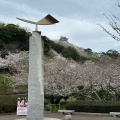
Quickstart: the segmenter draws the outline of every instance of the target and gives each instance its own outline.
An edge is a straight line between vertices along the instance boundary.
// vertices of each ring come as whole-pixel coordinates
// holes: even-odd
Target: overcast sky
[[[85,48],[89,48],[96,52],[106,51],[110,49],[114,49],[118,51],[120,51],[120,41],[116,41],[113,39],[98,26],[97,23],[99,23],[111,31],[113,30],[109,28],[109,23],[107,20],[102,14],[104,13],[107,15],[111,14],[108,12],[110,11],[116,15],[116,16],[120,17],[120,8],[117,7],[115,3],[117,3],[117,0],[0,0],[0,21],[5,23],[9,23],[18,24],[22,27],[24,27],[30,30],[30,31],[34,31],[35,27],[35,25],[26,23],[19,20],[15,18],[18,17],[31,20],[33,21],[37,21],[41,19],[47,15],[48,14],[50,14],[56,18],[59,22],[57,24],[49,26],[39,26],[39,31],[42,31],[42,35],[45,35],[51,39],[56,40],[60,38],[60,36],[64,36],[67,37],[69,42],[80,47]]]

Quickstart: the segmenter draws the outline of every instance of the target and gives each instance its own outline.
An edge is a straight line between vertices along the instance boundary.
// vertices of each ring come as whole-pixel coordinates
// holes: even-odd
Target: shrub
[[[67,58],[71,58],[76,61],[80,61],[81,57],[80,56],[75,49],[71,47],[66,47],[68,48],[64,48],[61,54],[65,57]]]
[[[0,43],[1,49],[14,50],[14,49],[17,50],[15,49],[24,50],[29,50],[29,39],[30,33],[26,31],[26,29],[20,27],[20,26],[12,24],[6,24],[6,25],[2,23],[0,23]],[[13,46],[14,43],[14,48]],[[12,43],[12,47],[11,45]]]
[[[0,113],[11,113],[16,112],[17,104],[17,96],[9,95],[10,96],[6,96],[2,95],[4,96],[0,96]]]
[[[16,112],[16,105],[8,104],[3,104],[5,105],[0,105],[0,113],[11,113]]]
[[[108,113],[112,111],[112,112],[116,112],[120,111],[120,102],[102,102],[88,101],[83,101],[85,102],[81,101],[74,101],[76,102],[69,103],[66,105],[66,109],[71,110],[73,109],[74,110],[77,112],[84,112],[99,113]]]
[[[49,94],[45,94],[45,99],[47,100],[52,104],[59,104],[59,103],[62,98],[62,96]]]
[[[114,59],[117,59],[119,55],[119,52],[113,49],[108,50],[106,53],[103,52],[104,55],[108,55],[110,57]]]

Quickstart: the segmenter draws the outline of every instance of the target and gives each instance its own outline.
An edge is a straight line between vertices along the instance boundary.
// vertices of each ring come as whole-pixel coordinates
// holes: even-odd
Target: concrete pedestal
[[[28,87],[28,105],[27,120],[43,120],[44,116],[44,90],[43,79],[43,75],[42,64],[43,66],[42,58],[43,56],[42,55],[43,53],[42,48],[43,50],[42,45],[41,36],[41,32],[32,32],[32,36],[30,37],[29,44],[29,70]]]
[[[65,115],[65,120],[72,120],[72,116],[70,115]]]

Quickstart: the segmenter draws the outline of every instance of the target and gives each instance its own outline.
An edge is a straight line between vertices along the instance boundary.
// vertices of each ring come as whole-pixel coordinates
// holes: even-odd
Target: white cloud
[[[116,6],[115,5],[114,1],[109,0],[103,1],[105,0],[98,1],[100,0],[93,0],[92,2],[88,0],[79,0],[81,1],[75,0],[65,0],[67,1],[62,0],[54,1],[55,2],[51,1],[43,0],[45,1],[39,0],[32,1],[26,0],[19,0],[21,1],[14,0],[8,1],[10,0],[0,0],[0,10],[1,12],[0,17],[0,21],[7,23],[11,23],[18,24],[23,27],[28,27],[26,28],[31,29],[31,31],[35,29],[35,26],[27,23],[25,23],[16,19],[16,17],[18,17],[35,21],[37,21],[45,16],[49,13],[53,15],[54,17],[60,21],[60,23],[50,26],[39,26],[39,30],[42,31],[42,35],[45,35],[52,39],[59,39],[61,35],[62,36],[66,36],[70,40],[68,41],[80,47],[86,48],[90,48],[96,51],[102,51],[112,48],[119,49],[120,43],[114,40],[100,28],[96,23],[100,23],[108,29],[110,29],[108,23],[107,25],[106,20],[102,15],[102,13],[110,9],[112,11],[117,11],[116,13],[119,17],[118,13],[118,9],[114,8]]]

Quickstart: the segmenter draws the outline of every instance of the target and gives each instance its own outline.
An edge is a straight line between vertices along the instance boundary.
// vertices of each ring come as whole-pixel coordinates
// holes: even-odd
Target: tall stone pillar
[[[42,48],[41,33],[36,31],[34,31],[33,33],[32,31],[32,36],[30,37],[29,46],[30,47],[29,50],[29,71],[28,88],[28,107],[27,120],[43,120],[44,118],[44,90],[43,79],[42,60],[42,55],[43,53]]]

